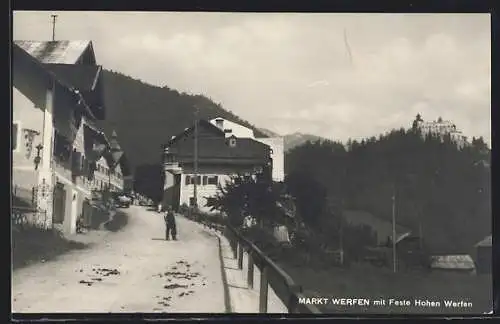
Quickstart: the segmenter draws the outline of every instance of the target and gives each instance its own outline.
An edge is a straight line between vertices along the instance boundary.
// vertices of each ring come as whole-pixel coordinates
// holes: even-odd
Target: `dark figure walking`
[[[171,207],[169,206],[168,205],[167,210],[167,211],[164,217],[164,219],[166,227],[166,240],[169,240],[170,236],[171,236],[173,240],[177,240],[177,235],[175,217]]]

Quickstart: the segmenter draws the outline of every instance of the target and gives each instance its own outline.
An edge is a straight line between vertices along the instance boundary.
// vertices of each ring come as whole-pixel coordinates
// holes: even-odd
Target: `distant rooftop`
[[[44,41],[22,40],[17,40],[13,42],[42,63],[51,64],[75,64],[82,55],[92,44],[90,40],[78,40]]]
[[[478,247],[487,247],[487,246],[491,247],[492,245],[492,235],[489,235],[481,241],[476,244],[475,246]]]

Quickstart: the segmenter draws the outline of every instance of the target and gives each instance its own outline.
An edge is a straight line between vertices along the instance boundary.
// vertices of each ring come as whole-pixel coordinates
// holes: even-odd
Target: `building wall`
[[[109,169],[108,164],[105,158],[101,157],[97,162],[97,168],[94,173],[94,178],[91,182],[91,186],[92,190],[100,191],[105,189],[109,181],[108,176],[107,170]]]
[[[83,211],[82,207],[84,199],[91,199],[91,183],[85,175],[79,176],[72,178],[71,164],[67,165],[58,165],[56,164],[54,168],[55,180],[60,183],[63,184],[66,191],[66,197],[63,227],[65,233],[71,234],[75,233],[77,219],[81,216]],[[83,128],[84,128],[83,122],[81,122],[73,142],[73,147],[77,152],[81,153],[82,158],[85,158],[84,141],[85,141]]]
[[[36,108],[34,103],[33,103],[17,89],[13,88],[13,124],[17,125],[16,143],[16,148],[12,150],[13,184],[23,191],[27,190],[31,191],[31,188],[37,185],[37,172],[35,169],[34,159],[37,155],[37,151],[36,146],[42,143],[43,110]]]
[[[459,130],[457,130],[456,126],[450,121],[435,121],[423,122],[423,121],[418,124],[418,126],[421,131],[423,136],[430,133],[436,135],[443,136],[449,134],[452,141],[456,143],[459,148],[464,147],[467,143],[467,137],[463,135],[463,133]]]
[[[284,181],[284,141],[283,137],[278,137],[274,138],[255,138],[255,140],[267,145],[272,149],[271,157],[273,162],[272,167],[272,175],[273,181],[280,182]]]
[[[118,191],[123,191],[124,185],[123,177],[120,165],[119,163],[112,172],[111,177],[111,183],[113,190]]]
[[[231,175],[237,174],[252,173],[255,166],[230,166],[212,165],[214,166],[201,165],[198,169],[198,174],[201,178],[201,184],[197,184],[197,197],[199,209],[204,212],[210,212],[210,208],[206,206],[208,197],[216,197],[218,190],[218,184],[225,186],[227,182],[231,179]],[[190,204],[190,198],[194,198],[194,184],[186,184],[186,177],[190,176],[194,176],[193,168],[188,166],[183,169],[183,174],[181,175],[180,192],[180,205],[185,204],[189,206]],[[217,184],[208,184],[208,177],[212,177],[217,175]],[[207,177],[207,181],[204,185],[203,177]]]
[[[102,191],[108,187],[108,184],[111,184],[112,191],[123,191],[124,187],[124,179],[119,165],[118,164],[114,171],[115,172],[111,171],[111,175],[109,175],[110,169],[106,159],[102,156],[97,162],[97,169],[94,173],[94,179],[90,182],[90,186],[92,190]]]
[[[129,175],[130,176],[124,176],[123,179],[123,186],[125,191],[133,191],[133,185],[134,179],[133,181],[133,176]]]
[[[54,129],[52,121],[53,102],[53,90],[46,88],[47,84],[41,80],[38,75],[22,68],[22,62],[18,61],[14,71],[13,106],[13,127],[17,128],[16,141],[16,148],[13,152],[13,184],[18,192],[22,192],[25,199],[32,200],[37,208],[45,211],[45,227],[52,227],[52,193],[53,185],[52,163],[53,135]],[[38,153],[36,147],[39,143],[43,146],[40,152],[40,162],[36,171],[34,160]],[[29,134],[32,130],[34,135],[31,139]],[[34,191],[30,193],[33,187]]]

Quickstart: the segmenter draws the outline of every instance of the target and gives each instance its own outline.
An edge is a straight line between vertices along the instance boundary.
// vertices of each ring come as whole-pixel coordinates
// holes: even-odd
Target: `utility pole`
[[[423,212],[422,212],[419,207],[418,212],[419,230],[419,243],[420,251],[422,251],[423,247],[423,241],[422,224],[422,218]]]
[[[198,107],[199,106],[195,105],[195,115],[194,136],[194,188],[193,186],[194,194],[194,207],[197,211],[198,207],[197,193],[198,177],[198,121],[199,115],[198,117],[199,112]]]
[[[343,207],[344,203],[343,202],[343,198],[341,198],[340,203],[340,208],[339,219],[340,223],[339,236],[340,243],[339,241],[340,257],[340,261],[341,265],[344,265],[344,256],[343,237]]]
[[[393,184],[392,206],[392,239],[393,259],[393,270],[395,274],[397,272],[396,261],[397,263],[396,246],[396,186],[397,185]]]
[[[52,41],[55,41],[55,30],[56,20],[58,16],[59,15],[53,14],[51,15],[52,21]]]

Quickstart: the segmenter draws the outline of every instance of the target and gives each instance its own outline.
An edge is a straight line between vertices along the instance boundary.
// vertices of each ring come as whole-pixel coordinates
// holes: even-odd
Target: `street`
[[[120,232],[104,234],[100,241],[86,249],[68,253],[53,261],[36,264],[14,271],[12,282],[12,311],[28,313],[47,312],[97,312],[102,313],[113,312],[193,312],[222,313],[226,311],[217,238],[198,225],[182,217],[177,217],[178,241],[165,241],[164,225],[162,215],[152,211],[147,211],[145,207],[132,206],[128,209],[124,209],[129,215],[128,225]]]

